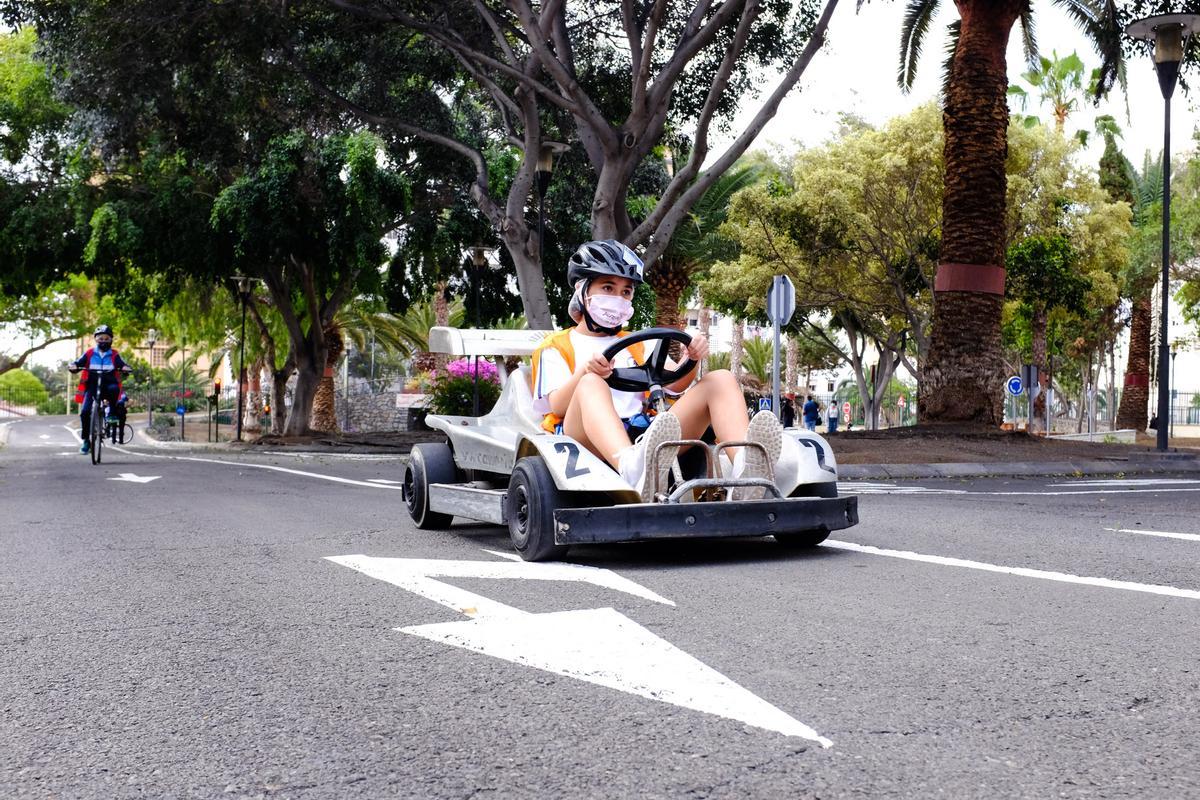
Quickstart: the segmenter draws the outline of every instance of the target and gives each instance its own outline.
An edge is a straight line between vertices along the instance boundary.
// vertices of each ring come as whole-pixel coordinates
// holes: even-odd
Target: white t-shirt
[[[540,414],[550,414],[549,395],[569,380],[571,373],[563,356],[554,347],[546,347],[540,352],[537,373],[537,384],[534,388],[534,410]],[[580,333],[575,329],[570,329],[569,336],[574,353],[576,367],[580,368],[596,354],[601,352],[618,340],[618,336],[590,336]],[[641,412],[643,407],[643,393],[620,391],[610,388],[614,407],[619,417],[627,419]],[[614,367],[632,367],[638,365],[629,348],[619,352],[614,359]]]

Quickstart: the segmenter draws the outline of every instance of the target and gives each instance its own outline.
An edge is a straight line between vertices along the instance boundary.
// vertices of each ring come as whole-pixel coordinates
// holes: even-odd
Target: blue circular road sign
[[[1018,376],[1013,376],[1008,379],[1006,386],[1008,393],[1014,396],[1018,396],[1022,394],[1024,389],[1022,379]]]

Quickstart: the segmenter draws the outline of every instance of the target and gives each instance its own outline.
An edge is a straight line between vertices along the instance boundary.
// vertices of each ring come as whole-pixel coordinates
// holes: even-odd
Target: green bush
[[[61,396],[53,396],[42,402],[37,405],[37,415],[64,415],[68,413],[67,402],[65,398]]]
[[[0,397],[13,404],[20,405],[35,406],[46,401],[49,395],[42,383],[33,373],[23,369],[14,369],[0,374]]]

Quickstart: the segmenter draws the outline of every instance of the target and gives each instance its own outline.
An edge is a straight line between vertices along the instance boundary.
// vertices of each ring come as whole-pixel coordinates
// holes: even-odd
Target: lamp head
[[[470,248],[472,263],[476,269],[483,269],[487,264],[487,258],[490,253],[495,252],[496,248],[483,245],[475,245]]]
[[[1191,35],[1200,29],[1200,14],[1160,14],[1134,21],[1126,27],[1125,32],[1129,37],[1154,43],[1154,61],[1164,99],[1171,98],[1178,76],[1179,68],[1188,46]]]
[[[150,347],[154,346],[157,340],[157,332],[155,328],[150,328],[147,333],[147,342]]]

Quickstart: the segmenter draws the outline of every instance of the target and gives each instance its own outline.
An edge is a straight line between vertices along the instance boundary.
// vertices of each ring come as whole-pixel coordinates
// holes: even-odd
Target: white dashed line
[[[1200,535],[1194,534],[1156,531],[1137,529],[1124,529],[1104,528],[1105,531],[1136,534],[1156,537],[1185,540],[1190,541],[1200,541]]]
[[[827,540],[822,546],[837,549],[906,560],[999,573],[1066,583],[1084,585],[1189,599],[1200,600],[1200,591],[1155,584],[1147,584],[1096,577],[1080,576],[1064,573],[1019,567],[1011,567],[955,558],[879,548],[850,542]]]

